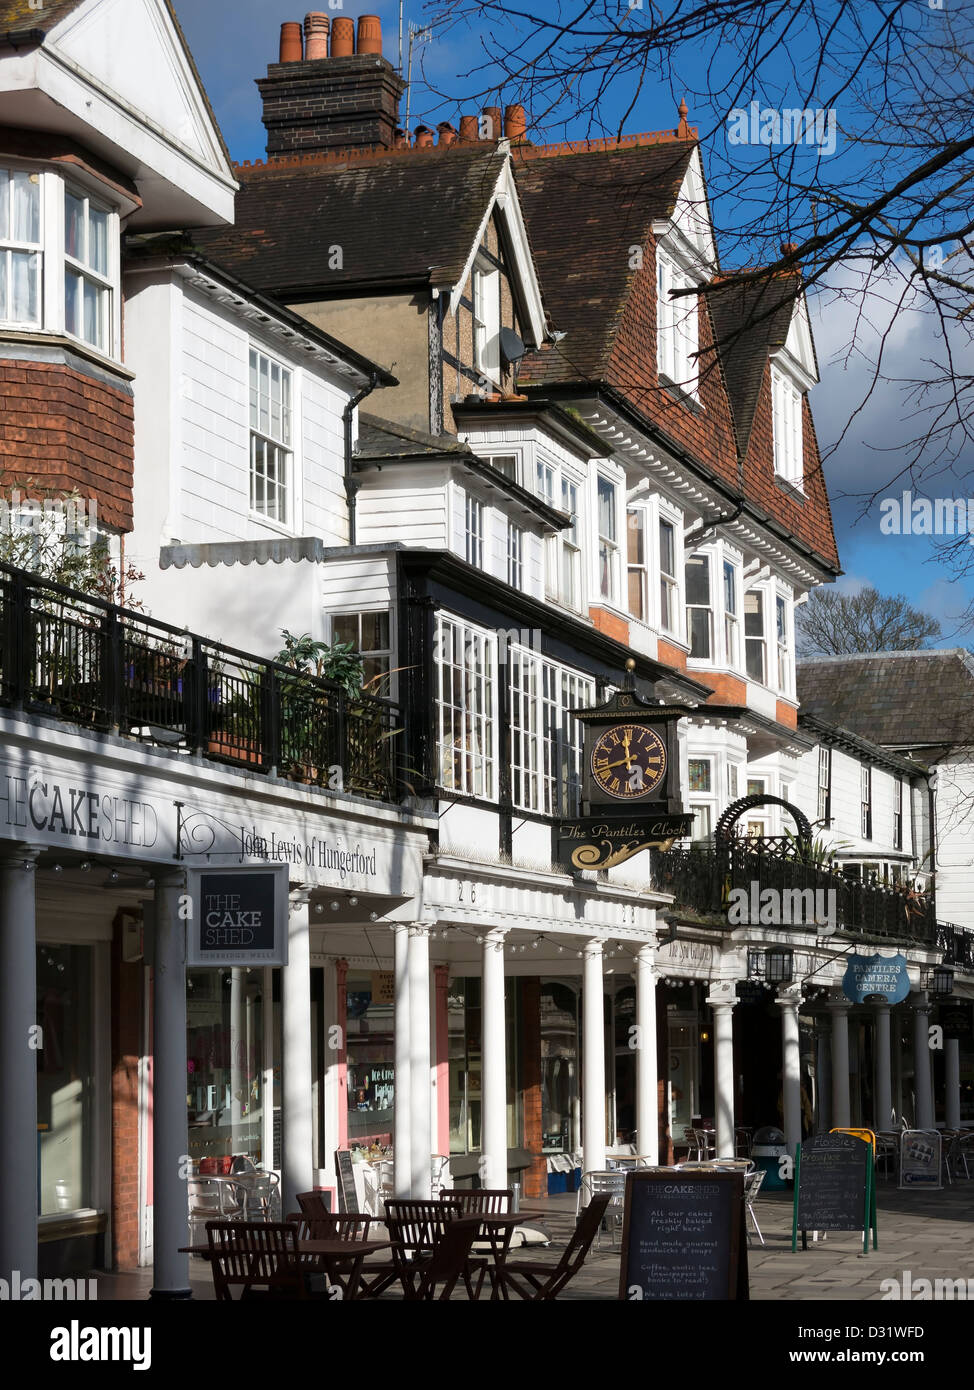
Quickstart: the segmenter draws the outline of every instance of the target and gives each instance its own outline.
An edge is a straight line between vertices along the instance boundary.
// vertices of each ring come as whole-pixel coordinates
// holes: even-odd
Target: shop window
[[[264,1058],[264,1032],[267,1001],[264,997],[264,971],[239,968],[191,970],[187,977],[187,1092],[190,1158],[199,1164],[203,1159],[220,1161],[244,1154],[257,1165],[273,1164],[273,1157],[264,1154],[265,1108],[273,1106],[273,1096],[265,1085]]]
[[[44,1046],[37,1052],[37,1076],[40,1215],[48,1216],[93,1206],[94,1096],[95,1091],[92,999],[93,987],[93,948],[89,946],[41,945],[37,949],[37,1020]],[[3,1180],[9,1183],[14,1175],[6,1173]]]
[[[350,1145],[387,1147],[392,1143],[394,1098],[394,977],[391,971],[350,971],[346,979],[348,1132]]]
[[[566,982],[542,979],[540,994],[542,1141],[543,1151],[547,1153],[573,1153],[577,1143],[579,1029],[578,988]]]

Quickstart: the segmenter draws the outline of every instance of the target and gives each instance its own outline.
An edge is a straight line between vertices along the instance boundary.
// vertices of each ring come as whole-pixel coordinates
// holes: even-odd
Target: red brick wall
[[[776,718],[778,722],[792,728],[797,728],[797,709],[792,705],[780,700],[776,702]]]
[[[629,643],[629,625],[624,619],[600,607],[590,607],[589,616],[597,629],[613,639],[625,645]]]
[[[541,1079],[540,978],[528,977],[521,980],[521,1085],[524,1131],[524,1147],[535,1155],[531,1168],[525,1171],[523,1179],[524,1196],[534,1198],[547,1196],[547,1172],[546,1161],[542,1155],[543,1143]]]
[[[668,642],[660,637],[657,644],[657,653],[659,661],[680,670],[687,671],[687,655],[686,651]]]
[[[134,414],[132,393],[125,385],[114,387],[64,364],[0,358],[0,480],[5,491],[19,486],[26,496],[32,495],[27,485],[30,481],[46,493],[76,491],[83,499],[96,499],[100,523],[113,530],[131,530],[133,522]]]
[[[139,1250],[139,1148],[138,1071],[142,1039],[142,965],[123,962],[121,952],[121,924],[117,917],[112,944],[111,1021],[112,1100],[112,1130],[111,1143],[112,1165],[112,1267],[122,1269],[137,1267]]]

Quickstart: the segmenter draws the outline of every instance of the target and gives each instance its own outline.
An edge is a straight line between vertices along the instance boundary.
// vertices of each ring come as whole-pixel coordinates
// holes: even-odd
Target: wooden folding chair
[[[206,1222],[207,1238],[216,1299],[220,1301],[234,1301],[232,1289],[240,1288],[240,1299],[263,1298],[303,1299],[307,1297],[304,1270],[299,1260],[297,1247],[298,1231],[296,1226],[285,1223]]]
[[[531,1300],[553,1300],[581,1268],[613,1198],[611,1193],[604,1193],[594,1197],[584,1211],[573,1235],[557,1263],[519,1261],[505,1263],[501,1276],[505,1290],[514,1291],[520,1298]]]

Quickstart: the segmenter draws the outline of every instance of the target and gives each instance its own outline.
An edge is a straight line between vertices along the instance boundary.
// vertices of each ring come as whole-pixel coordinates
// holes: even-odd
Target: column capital
[[[503,951],[505,941],[509,929],[505,928],[492,928],[484,933],[483,937],[478,939],[484,951],[492,948],[496,951]]]
[[[790,1008],[797,1011],[802,1002],[802,988],[800,983],[793,983],[781,987],[775,999],[775,1003],[784,1008]]]
[[[829,996],[826,1002],[828,1008],[836,1013],[848,1012],[852,1006],[852,1001],[843,995],[836,995],[834,996]]]
[[[636,952],[636,960],[639,965],[646,965],[655,966],[655,945],[651,943],[643,943],[638,948]]]
[[[591,938],[585,941],[583,948],[583,957],[591,959],[597,957],[602,959],[604,951],[604,943],[602,938]]]
[[[309,906],[312,891],[311,887],[300,887],[289,890],[288,894],[290,911],[294,913],[300,908]]]
[[[419,921],[407,924],[410,938],[430,937],[432,932],[432,927],[427,923]]]
[[[36,862],[39,856],[43,851],[43,847],[19,842],[12,842],[0,846],[0,868],[13,868],[20,867],[29,873],[36,868]]]
[[[704,1001],[714,1009],[732,1009],[738,1002],[736,991],[737,980],[717,980],[710,983],[710,992]]]

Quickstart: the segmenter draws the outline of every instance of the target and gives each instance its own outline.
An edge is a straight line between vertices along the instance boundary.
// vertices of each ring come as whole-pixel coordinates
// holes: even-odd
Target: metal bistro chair
[[[744,1198],[746,1215],[751,1221],[762,1247],[765,1243],[754,1210],[754,1204],[767,1174],[767,1170],[752,1168],[752,1171],[746,1173],[744,1177]],[[748,1238],[749,1244],[751,1237],[748,1231]]]
[[[229,1221],[244,1220],[246,1193],[236,1179],[214,1176],[190,1177],[187,1183],[189,1244],[198,1244],[199,1228],[214,1220]]]
[[[577,1198],[576,1209],[576,1221],[580,1218],[583,1202],[587,1207],[597,1198],[607,1194],[609,1200],[606,1206],[612,1209],[608,1217],[614,1250],[616,1227],[622,1225],[626,1178],[626,1171],[607,1170],[603,1171],[596,1170],[583,1174]],[[600,1247],[602,1222],[596,1236],[596,1248]]]

